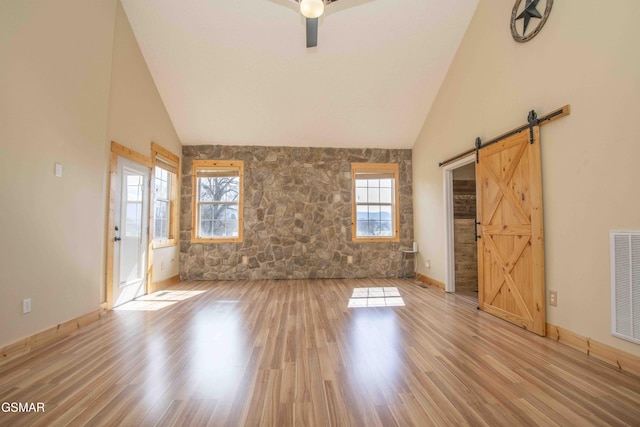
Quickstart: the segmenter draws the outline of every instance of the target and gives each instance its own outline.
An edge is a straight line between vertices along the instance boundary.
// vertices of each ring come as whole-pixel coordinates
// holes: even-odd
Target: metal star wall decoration
[[[531,18],[535,18],[542,19],[542,15],[540,13],[537,9],[537,6],[540,0],[527,0],[527,2],[524,11],[515,19],[517,20],[524,19],[523,34],[526,34],[529,23]]]
[[[544,14],[539,13],[538,6],[541,0],[527,0],[523,11],[518,15],[518,10],[523,0],[517,0],[512,10],[511,25],[512,34],[515,40],[519,42],[524,42],[528,41],[537,35],[546,22],[551,10],[553,4],[553,0],[546,0],[546,5]],[[532,17],[540,20],[536,28],[527,35],[527,31]],[[523,19],[522,33],[519,32],[516,26],[516,21]]]

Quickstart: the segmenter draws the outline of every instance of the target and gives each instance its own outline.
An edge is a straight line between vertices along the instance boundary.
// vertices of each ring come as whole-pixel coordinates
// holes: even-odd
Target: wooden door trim
[[[114,256],[113,243],[115,236],[114,230],[115,222],[115,209],[117,166],[117,160],[119,156],[130,160],[145,166],[150,170],[153,164],[152,159],[126,147],[112,140],[110,152],[109,179],[107,183],[108,206],[106,242],[106,260],[105,283],[105,289],[106,309],[109,310],[113,309],[113,276]],[[150,196],[151,198],[150,184],[147,182],[148,188],[149,207],[148,212],[148,221],[151,221]],[[149,275],[147,275],[146,292],[149,290]],[[151,237],[149,234],[150,227],[147,227],[147,243]],[[149,250],[147,251],[148,257],[150,256]],[[150,263],[149,258],[146,262]],[[150,268],[148,264],[147,268]]]

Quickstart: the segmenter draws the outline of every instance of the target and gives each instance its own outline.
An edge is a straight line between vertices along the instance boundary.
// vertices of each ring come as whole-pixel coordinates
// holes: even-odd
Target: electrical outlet
[[[248,256],[242,256],[242,263],[243,265],[247,265],[248,263]]]
[[[23,314],[26,314],[31,312],[31,299],[29,298],[23,300]]]
[[[430,269],[430,260],[426,260],[425,265],[425,267]]]
[[[549,291],[549,305],[552,306],[557,306],[557,291]]]
[[[353,264],[353,256],[349,256],[351,255],[347,256],[347,263],[349,264]]]

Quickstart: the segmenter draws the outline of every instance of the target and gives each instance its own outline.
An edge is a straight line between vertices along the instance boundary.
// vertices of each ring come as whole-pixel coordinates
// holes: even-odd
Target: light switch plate
[[[63,167],[61,163],[56,162],[55,164],[55,168],[54,172],[56,177],[62,177],[63,173]]]

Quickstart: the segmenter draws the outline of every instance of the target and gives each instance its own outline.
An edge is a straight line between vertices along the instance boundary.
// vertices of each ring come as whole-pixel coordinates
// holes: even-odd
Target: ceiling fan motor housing
[[[323,0],[300,0],[300,10],[303,16],[310,18],[317,18],[321,16],[324,12],[324,4]]]

